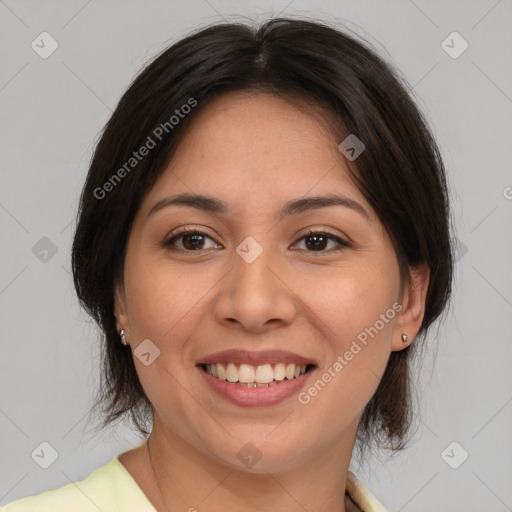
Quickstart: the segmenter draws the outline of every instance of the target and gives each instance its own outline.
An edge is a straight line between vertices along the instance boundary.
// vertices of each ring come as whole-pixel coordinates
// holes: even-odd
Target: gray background
[[[449,174],[459,247],[455,295],[450,315],[440,334],[436,359],[432,350],[421,365],[417,434],[409,449],[391,460],[377,455],[368,466],[353,469],[378,498],[392,511],[432,511],[499,512],[512,510],[512,400],[510,331],[512,314],[511,228],[512,192],[511,160],[512,90],[511,28],[512,4],[511,0],[443,1],[267,1],[193,0],[187,2],[74,0],[65,2],[0,0],[1,76],[0,81],[1,131],[0,216],[1,236],[0,301],[1,354],[0,359],[0,504],[79,480],[141,440],[124,427],[99,433],[90,432],[87,415],[98,373],[98,331],[77,305],[70,273],[70,253],[76,208],[95,140],[121,95],[143,63],[173,41],[204,24],[221,20],[240,20],[243,15],[258,21],[271,16],[308,16],[340,23],[369,40],[408,80],[437,137]],[[44,440],[58,451],[58,459],[45,471],[30,456]],[[41,58],[30,46],[46,30],[60,45],[48,59]],[[450,57],[440,44],[455,30],[470,44],[458,58]],[[58,251],[45,253],[49,245],[46,236]],[[454,41],[452,52],[462,48]],[[462,464],[464,449],[470,455]]]

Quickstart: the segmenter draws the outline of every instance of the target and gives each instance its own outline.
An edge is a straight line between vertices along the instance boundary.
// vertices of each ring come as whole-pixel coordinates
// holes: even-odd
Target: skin
[[[391,352],[405,348],[400,334],[406,333],[410,344],[421,325],[429,276],[427,266],[411,269],[411,285],[401,289],[397,259],[389,236],[373,210],[349,178],[346,164],[331,133],[313,113],[267,94],[236,92],[218,98],[201,110],[184,137],[171,163],[145,198],[137,214],[128,241],[123,284],[116,285],[115,310],[118,330],[124,329],[131,351],[147,338],[159,348],[161,354],[148,367],[134,356],[137,373],[156,414],[149,442],[157,480],[150,464],[146,442],[118,457],[157,510],[217,510],[346,511],[344,488],[360,415],[377,388]],[[265,407],[240,407],[221,398],[204,381],[195,365],[199,358],[221,350],[243,348],[252,351],[281,348],[315,360],[318,367],[307,383],[308,388],[347,350],[359,333],[376,322],[398,300],[402,308],[307,405],[299,402],[296,395],[279,404]],[[334,206],[313,210],[278,221],[275,213],[288,200],[337,192],[359,203],[368,214],[367,218],[349,207]],[[230,205],[228,214],[209,213],[184,206],[168,206],[147,217],[151,207],[160,199],[181,192],[201,193],[221,199]],[[264,249],[256,260],[249,264],[234,250],[249,235]],[[351,244],[347,248],[327,239],[318,250],[304,234],[310,229],[335,235]],[[198,229],[208,236],[194,243],[187,235],[174,241],[175,251],[161,244],[184,227]],[[261,459],[249,469],[236,456],[249,441],[261,452]]]

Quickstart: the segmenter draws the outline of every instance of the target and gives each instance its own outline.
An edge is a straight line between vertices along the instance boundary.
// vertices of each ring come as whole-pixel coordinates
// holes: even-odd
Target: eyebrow
[[[368,220],[370,219],[369,215],[365,209],[356,201],[345,196],[337,194],[329,194],[322,196],[311,196],[289,201],[283,205],[276,215],[280,221],[286,217],[300,214],[305,212],[327,207],[338,206],[349,208],[363,216]],[[201,211],[219,214],[227,214],[229,209],[227,203],[219,199],[201,194],[183,193],[176,195],[167,197],[156,202],[149,212],[148,217],[152,215],[163,208],[175,205],[180,206],[185,206],[197,209]]]

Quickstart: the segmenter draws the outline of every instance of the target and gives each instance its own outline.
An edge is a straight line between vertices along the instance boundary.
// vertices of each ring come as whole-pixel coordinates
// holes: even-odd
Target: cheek
[[[337,348],[343,349],[348,340],[352,340],[359,334],[379,321],[378,330],[382,332],[382,338],[390,335],[393,320],[396,315],[394,310],[388,312],[384,324],[379,320],[393,305],[397,297],[397,284],[394,279],[393,272],[383,273],[378,269],[373,270],[367,266],[361,267],[352,266],[337,270],[332,268],[327,275],[307,276],[304,280],[302,289],[304,290],[301,298],[315,314],[319,326],[325,334]]]
[[[189,270],[185,273],[164,262],[152,262],[148,259],[146,263],[138,265],[136,260],[130,267],[129,274],[130,278],[126,284],[129,301],[128,305],[131,327],[136,330],[138,335],[144,338],[154,339],[156,343],[174,349],[179,345],[178,340],[189,336],[201,308],[201,300],[205,299],[208,292],[214,284],[208,281],[208,274]],[[173,339],[172,347],[168,342]]]
[[[186,380],[190,363],[185,360],[188,347],[187,342],[197,325],[202,303],[200,299],[211,287],[195,272],[181,273],[165,262],[152,260],[136,254],[131,261],[127,261],[125,282],[130,326],[130,332],[134,340],[133,347],[135,368],[141,384],[153,407],[161,414],[166,411],[173,411],[172,417],[166,421],[175,421],[176,418],[187,417],[187,402],[189,395],[183,392],[182,382]],[[136,346],[144,340],[150,340],[153,345],[148,345],[151,364],[147,364],[138,355],[143,349]],[[173,423],[175,429],[179,427]]]
[[[391,322],[380,331],[376,332],[367,327],[361,329],[355,326],[351,329],[354,334],[332,340],[332,356],[327,358],[325,366],[319,369],[299,396],[299,401],[303,406],[304,421],[311,423],[312,429],[322,425],[324,439],[327,445],[352,423],[358,419],[375,392],[382,378],[390,353],[388,347],[390,334],[392,330]]]
[[[376,390],[385,369],[390,353],[390,345],[397,314],[396,305],[397,285],[390,276],[379,271],[371,272],[366,266],[366,272],[357,272],[357,269],[344,269],[343,275],[337,279],[325,280],[322,286],[310,286],[307,296],[307,303],[320,321],[317,324],[323,335],[327,356],[323,365],[301,398],[301,403],[310,404],[318,413],[320,417],[325,416],[326,420],[332,414],[346,422],[355,419],[361,412]],[[333,430],[338,426],[333,424]]]

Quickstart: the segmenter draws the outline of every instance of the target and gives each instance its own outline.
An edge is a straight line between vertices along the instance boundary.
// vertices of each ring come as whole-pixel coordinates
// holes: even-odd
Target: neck
[[[304,460],[287,470],[255,472],[243,471],[224,464],[212,456],[208,456],[193,447],[164,427],[155,415],[153,430],[149,440],[150,470],[155,480],[153,488],[158,489],[158,498],[153,501],[159,512],[169,512],[173,510],[219,510],[227,508],[233,511],[264,511],[301,512],[305,510],[319,512],[345,512],[345,484],[355,437],[356,422],[345,438]]]

